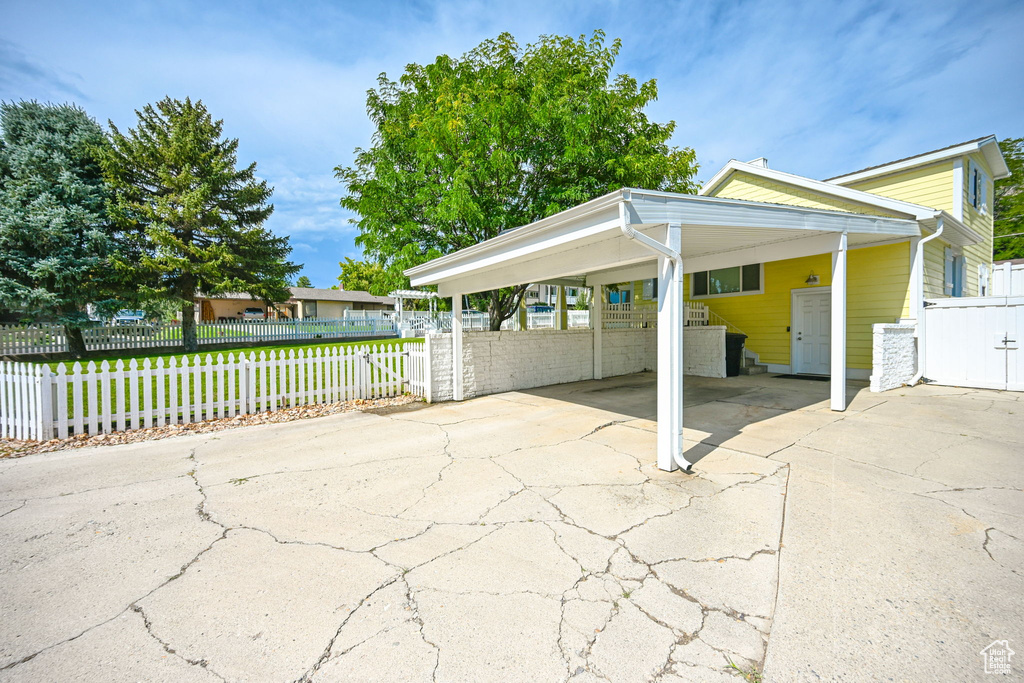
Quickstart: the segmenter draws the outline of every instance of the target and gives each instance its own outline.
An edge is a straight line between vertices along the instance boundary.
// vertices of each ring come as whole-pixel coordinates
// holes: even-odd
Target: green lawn
[[[294,349],[297,355],[300,349],[312,350],[354,346],[403,346],[409,342],[422,342],[422,339],[403,339],[393,338],[373,341],[358,341],[323,343],[299,343],[292,345],[279,345],[257,346],[245,348],[222,348],[202,350],[195,353],[186,354],[179,351],[155,349],[139,349],[136,353],[112,352],[108,355],[80,361],[85,369],[90,361],[99,366],[103,360],[108,360],[113,368],[117,360],[123,360],[126,366],[131,358],[137,359],[141,365],[143,359],[148,358],[152,361],[159,357],[164,359],[165,364],[170,357],[180,359],[187,356],[191,365],[197,357],[204,361],[208,355],[216,358],[218,354],[223,355],[226,359],[229,353],[233,353],[237,357],[239,353],[245,353],[247,357],[254,353],[266,352],[268,357],[271,351],[277,352],[279,358],[281,351],[288,352]],[[63,362],[69,373],[76,360],[51,362],[47,364],[54,372],[59,364]]]

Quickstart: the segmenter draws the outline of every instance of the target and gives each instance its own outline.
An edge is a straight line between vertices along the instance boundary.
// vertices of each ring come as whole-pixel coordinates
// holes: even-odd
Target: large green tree
[[[631,186],[682,192],[696,191],[694,150],[668,145],[676,124],[651,122],[643,110],[657,97],[657,83],[612,73],[621,42],[606,43],[600,30],[589,39],[549,36],[521,48],[510,34],[502,34],[458,58],[442,55],[429,65],[410,64],[396,82],[381,74],[377,88],[368,92],[367,110],[376,130],[369,148],[356,150],[354,165],[335,169],[348,191],[341,205],[357,214],[358,242],[368,257],[388,270],[403,269],[495,236],[501,231],[529,223],[619,188]],[[486,305],[494,330],[517,309],[525,291],[525,285],[484,293],[476,305]]]
[[[340,284],[343,289],[351,291],[364,291],[377,296],[385,296],[397,289],[403,289],[409,286],[408,279],[400,272],[393,269],[389,270],[377,262],[357,260],[347,257],[340,263],[341,273],[338,278]]]
[[[112,192],[109,215],[124,232],[125,256],[117,262],[121,272],[135,283],[144,297],[176,300],[181,304],[183,344],[187,350],[197,350],[194,304],[197,293],[245,292],[264,302],[280,302],[290,297],[286,281],[301,268],[286,260],[291,250],[287,238],[276,236],[262,225],[274,208],[269,202],[273,189],[255,177],[256,163],[237,169],[238,139],[222,138],[223,121],[213,119],[201,101],[166,99],[137,111],[138,125],[123,135],[111,121],[111,146],[103,158],[104,173]]]
[[[296,283],[296,287],[305,288],[312,288],[312,282],[307,276],[303,275],[297,279]]]
[[[108,259],[116,246],[105,210],[106,189],[97,155],[107,142],[101,127],[79,107],[68,104],[56,105],[33,102],[0,103],[0,268],[0,309],[16,312],[32,319],[51,318],[64,324],[70,352],[79,357],[86,351],[81,330],[88,322],[87,303],[104,303],[112,289]]]
[[[999,145],[1011,173],[1010,177],[994,182],[994,225],[996,238],[994,244],[994,260],[1024,258],[1024,138],[1001,140]],[[1015,235],[1011,237],[998,237],[1001,235]]]

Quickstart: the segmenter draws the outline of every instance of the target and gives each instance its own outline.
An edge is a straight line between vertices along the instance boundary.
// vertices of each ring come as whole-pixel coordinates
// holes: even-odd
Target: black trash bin
[[[739,333],[726,333],[725,345],[726,357],[726,371],[727,377],[734,377],[739,375],[742,362],[743,352],[746,335]]]

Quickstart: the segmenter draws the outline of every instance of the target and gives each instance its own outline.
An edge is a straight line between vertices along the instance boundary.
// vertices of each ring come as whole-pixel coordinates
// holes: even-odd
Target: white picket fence
[[[360,317],[326,320],[286,320],[232,321],[197,323],[197,336],[199,345],[234,343],[296,341],[316,339],[342,339],[396,335],[395,322],[389,317],[381,316],[379,311],[376,318]],[[86,347],[90,351],[121,350],[174,347],[182,345],[180,324],[166,325],[107,325],[88,328],[82,331]],[[0,325],[0,356],[11,356],[46,353],[61,353],[69,351],[62,325],[43,323],[30,325]]]
[[[0,363],[0,438],[40,440],[85,433],[94,434],[203,421],[305,405],[395,396],[403,393],[424,394],[426,362],[424,344],[318,348],[314,350],[227,354],[163,358],[82,364],[77,362],[69,369],[63,362],[51,373],[49,366],[12,362]]]

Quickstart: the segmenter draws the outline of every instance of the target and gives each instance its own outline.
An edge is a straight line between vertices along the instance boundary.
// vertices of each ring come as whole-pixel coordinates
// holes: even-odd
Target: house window
[[[609,291],[608,296],[608,300],[609,304],[629,304],[632,300],[632,294],[631,289],[623,288],[617,290]]]
[[[742,266],[692,273],[691,294],[693,298],[731,295],[736,294],[750,294],[762,292],[762,279],[761,264],[751,264]]]
[[[966,277],[966,265],[964,257],[961,253],[954,252],[951,248],[947,247],[944,251],[945,260],[944,277],[944,292],[947,296],[956,297],[960,297],[964,296],[964,289]]]
[[[650,301],[658,301],[658,278],[653,278],[642,281],[642,295],[645,300]]]
[[[988,212],[988,189],[989,179],[979,165],[972,161],[969,165],[968,192],[970,205],[983,214]]]

